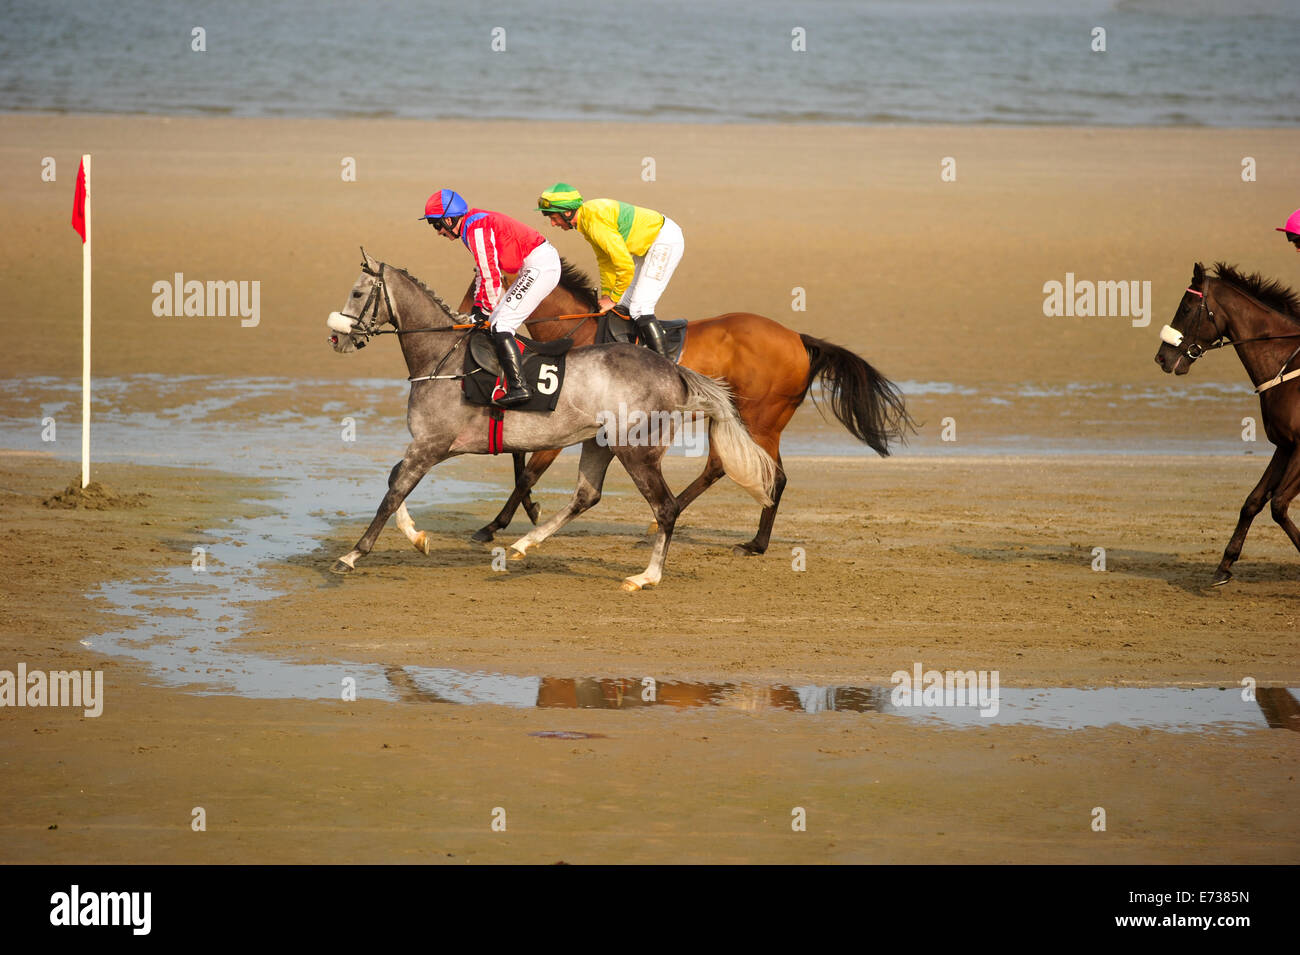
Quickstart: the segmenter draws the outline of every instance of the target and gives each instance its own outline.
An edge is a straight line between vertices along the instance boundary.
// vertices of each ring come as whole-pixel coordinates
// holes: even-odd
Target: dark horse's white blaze
[[[607,345],[575,350],[567,358],[565,386],[553,413],[505,411],[503,428],[505,451],[531,451],[583,443],[578,485],[568,505],[552,519],[511,546],[517,558],[599,500],[605,472],[614,457],[621,462],[649,504],[660,527],[646,572],[626,579],[623,588],[632,591],[658,584],[679,508],[660,471],[666,445],[618,444],[614,434],[607,446],[597,442],[602,412],[622,407],[652,416],[699,412],[710,417],[710,440],[734,480],[765,506],[771,504],[776,470],[772,458],[753,442],[734,409],[725,386],[633,345]],[[410,378],[456,374],[463,364],[464,334],[448,329],[463,318],[402,270],[375,261],[364,252],[363,270],[341,311],[331,316],[332,344],[338,352],[353,352],[383,324],[396,327]],[[441,461],[460,454],[488,454],[488,409],[463,402],[459,382],[449,377],[412,381],[407,418],[412,441],[389,475],[389,487],[371,523],[353,550],[335,562],[334,571],[347,574],[372,547],[390,516],[397,516],[398,524],[417,547],[427,552],[427,538],[416,532],[403,502],[429,469]]]

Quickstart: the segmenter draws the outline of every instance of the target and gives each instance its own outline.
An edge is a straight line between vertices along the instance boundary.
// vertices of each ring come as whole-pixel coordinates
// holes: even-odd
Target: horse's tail
[[[688,392],[681,409],[685,413],[701,412],[710,418],[710,443],[730,478],[747,491],[764,507],[771,506],[775,488],[776,464],[768,453],[753,440],[733,404],[730,391],[724,382],[700,374],[679,365],[677,371]]]
[[[853,435],[883,456],[890,455],[890,441],[906,442],[908,433],[914,433],[916,428],[898,388],[862,358],[844,348],[805,334],[800,334],[811,363],[804,394],[819,377],[829,396],[830,404],[835,415]]]

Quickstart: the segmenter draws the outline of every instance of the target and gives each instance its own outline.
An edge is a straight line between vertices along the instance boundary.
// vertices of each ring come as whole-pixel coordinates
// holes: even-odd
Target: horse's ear
[[[1204,280],[1205,274],[1205,270],[1203,264],[1197,261],[1194,265],[1193,284],[1199,284]]]
[[[378,271],[379,263],[369,256],[363,246],[359,246],[363,258],[362,265],[363,270],[373,274]]]

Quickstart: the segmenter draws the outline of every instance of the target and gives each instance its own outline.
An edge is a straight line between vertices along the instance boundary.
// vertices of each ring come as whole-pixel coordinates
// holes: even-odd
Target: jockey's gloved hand
[[[470,315],[471,321],[476,324],[486,324],[490,315],[479,306],[475,305],[471,308]]]
[[[625,319],[630,318],[630,312],[626,305],[621,302],[613,306],[612,311],[616,314]]]

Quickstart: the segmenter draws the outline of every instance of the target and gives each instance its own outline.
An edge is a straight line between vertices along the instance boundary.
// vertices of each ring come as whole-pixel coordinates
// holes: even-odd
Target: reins
[[[438,373],[449,358],[466,339],[471,332],[486,323],[458,323],[447,326],[431,328],[401,329],[397,324],[397,317],[382,273],[387,264],[381,262],[377,271],[372,271],[364,261],[361,270],[376,280],[371,287],[370,293],[358,315],[349,315],[345,312],[337,313],[356,324],[365,339],[355,344],[358,350],[364,347],[370,337],[386,334],[404,335],[425,332],[445,332],[460,331],[464,332],[439,361],[430,375],[420,376],[408,376],[408,382],[435,380],[462,380],[465,374],[443,375]],[[604,313],[597,312],[557,316],[527,321],[529,325],[565,321],[578,321],[576,328],[590,319],[597,318]],[[379,309],[379,295],[381,291],[393,329],[378,329]],[[365,323],[367,312],[372,312],[374,320],[370,325]],[[443,311],[452,314],[444,306]]]

